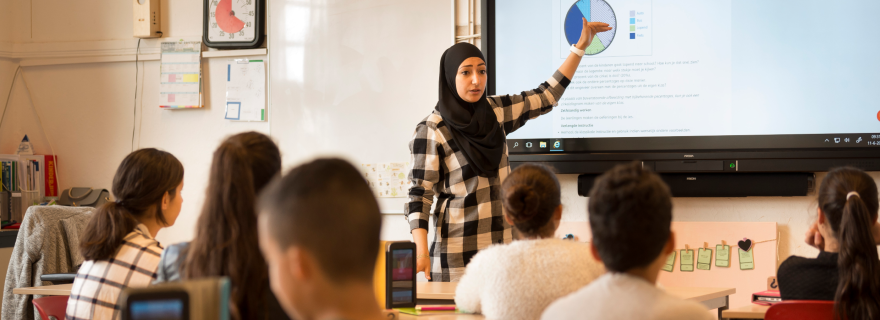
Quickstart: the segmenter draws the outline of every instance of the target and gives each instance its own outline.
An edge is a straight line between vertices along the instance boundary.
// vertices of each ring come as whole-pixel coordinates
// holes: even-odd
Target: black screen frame
[[[679,170],[666,172],[825,172],[840,166],[852,166],[868,171],[880,171],[880,146],[859,145],[854,147],[825,143],[824,138],[871,135],[873,133],[855,134],[717,136],[672,136],[668,137],[529,139],[550,141],[563,140],[565,147],[563,152],[553,152],[541,150],[515,150],[514,144],[524,140],[508,140],[511,167],[530,162],[540,162],[555,168],[558,173],[573,174],[602,173],[617,164],[639,161],[659,172],[665,172],[655,163],[676,162],[697,163],[693,169],[683,168]],[[496,95],[496,76],[494,64],[496,55],[495,36],[495,0],[482,0],[481,5],[481,48],[487,60],[488,77],[486,91],[488,95]],[[736,163],[735,169],[729,167],[708,169],[699,162],[721,160]],[[879,132],[873,134],[880,136]]]
[[[417,273],[416,266],[416,262],[417,258],[416,253],[416,245],[411,242],[402,241],[389,243],[386,249],[386,268],[385,272],[386,278],[386,309],[399,308],[412,308],[416,306],[418,300],[416,286],[416,277]],[[413,265],[411,269],[412,271],[411,277],[412,301],[408,303],[393,303],[393,272],[394,252],[398,250],[405,250],[410,252],[412,256],[412,261]]]

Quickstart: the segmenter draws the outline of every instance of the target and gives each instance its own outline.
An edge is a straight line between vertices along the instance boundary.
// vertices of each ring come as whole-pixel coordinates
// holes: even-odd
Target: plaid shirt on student
[[[151,237],[149,231],[145,225],[139,224],[135,230],[127,235],[114,258],[99,261],[89,260],[83,263],[78,272],[72,287],[66,311],[66,319],[78,320],[83,319],[119,319],[121,315],[121,306],[117,304],[123,289],[127,287],[141,287],[148,286],[157,276],[156,271],[160,260],[160,256],[163,249],[157,241]]]
[[[505,145],[497,177],[480,177],[470,166],[451,135],[439,112],[435,111],[417,125],[410,147],[413,167],[409,175],[412,184],[409,193],[409,201],[404,208],[411,229],[428,229],[430,211],[436,195],[438,202],[433,214],[435,234],[430,247],[432,281],[457,281],[464,273],[466,265],[478,251],[496,243],[506,243],[512,240],[511,227],[503,219],[500,189],[502,182],[510,172],[507,146]],[[522,126],[528,121],[551,111],[571,81],[558,71],[548,81],[543,83],[536,89],[516,95],[490,96],[489,101],[505,134],[510,134]]]

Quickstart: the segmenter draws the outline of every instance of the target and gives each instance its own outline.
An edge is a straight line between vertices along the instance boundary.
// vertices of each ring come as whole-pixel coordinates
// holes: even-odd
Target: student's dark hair
[[[338,159],[319,159],[295,168],[283,177],[273,182],[260,197],[259,214],[265,215],[269,225],[269,236],[276,241],[282,250],[295,245],[302,248],[315,257],[322,270],[336,283],[357,282],[371,282],[380,244],[381,217],[378,204],[371,190],[359,171],[346,161]]]
[[[556,230],[546,230],[550,227],[548,223],[561,202],[560,197],[560,185],[553,172],[545,166],[534,164],[524,164],[512,171],[502,184],[502,202],[504,211],[513,222],[518,231],[529,236],[552,234]]]
[[[880,260],[871,229],[878,217],[878,189],[873,179],[867,173],[855,168],[845,167],[831,170],[824,179],[818,193],[818,204],[837,238],[840,246],[838,262],[839,281],[835,296],[835,313],[839,319],[880,319]],[[858,193],[849,196],[851,192]]]
[[[81,242],[81,251],[85,260],[106,260],[112,258],[122,243],[125,236],[134,230],[139,223],[137,218],[155,218],[160,225],[167,226],[167,222],[161,208],[163,198],[166,192],[173,198],[177,196],[177,189],[183,179],[184,169],[179,160],[169,153],[150,148],[135,151],[126,156],[118,168],[113,179],[112,192],[117,200],[104,203],[92,216],[84,232]]]
[[[196,228],[196,234],[188,249],[181,271],[182,279],[194,279],[206,277],[229,277],[231,281],[230,312],[233,319],[257,319],[267,309],[268,268],[259,248],[257,229],[256,200],[258,194],[281,170],[281,155],[275,143],[263,133],[247,132],[228,137],[214,152],[205,200]]]
[[[589,196],[588,209],[589,221],[593,236],[593,243],[607,269],[611,271],[622,272],[649,265],[660,255],[670,235],[672,216],[671,194],[668,187],[655,173],[643,168],[639,162],[616,166],[596,179]]]

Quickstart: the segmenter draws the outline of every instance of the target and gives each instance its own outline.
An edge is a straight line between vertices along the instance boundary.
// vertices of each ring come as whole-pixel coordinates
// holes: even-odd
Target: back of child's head
[[[831,170],[824,179],[819,189],[818,196],[819,206],[840,245],[838,261],[839,282],[835,297],[835,310],[839,319],[880,319],[880,258],[878,258],[877,246],[873,237],[872,228],[878,219],[878,189],[873,179],[867,173],[855,168],[845,167]]]
[[[133,231],[139,223],[139,218],[153,218],[162,227],[170,225],[161,209],[162,202],[166,192],[171,198],[179,196],[177,189],[184,178],[184,168],[177,158],[167,152],[151,148],[145,148],[133,152],[126,156],[118,167],[113,179],[112,190],[116,200],[103,204],[91,218],[84,232],[81,242],[81,251],[85,260],[106,260],[112,258],[127,234]]]
[[[293,245],[302,248],[315,257],[322,271],[333,281],[340,283],[352,281],[359,282],[371,282],[380,244],[381,217],[378,204],[371,190],[359,171],[346,161],[338,159],[319,159],[295,168],[283,177],[271,183],[262,194],[259,202],[260,212],[268,226],[270,239],[274,240],[282,251]]]
[[[196,228],[196,236],[188,248],[184,263],[181,267],[181,278],[186,279],[227,276],[233,284],[230,294],[230,311],[232,319],[245,319],[256,318],[265,307],[266,301],[264,292],[267,288],[268,270],[265,260],[259,250],[256,209],[257,195],[281,170],[281,156],[277,145],[265,134],[254,132],[244,132],[232,136],[223,141],[214,153],[208,183],[205,201]]]
[[[669,189],[659,176],[648,170],[642,168],[638,162],[616,166],[599,177],[595,182],[589,196],[588,214],[593,237],[592,241],[608,271],[623,272],[636,268],[647,266],[657,259],[666,244],[671,232],[672,209],[671,196]]]
[[[545,166],[534,164],[524,164],[512,171],[502,184],[502,200],[504,212],[513,222],[518,231],[528,236],[543,235],[551,233],[556,230],[547,230],[552,216],[561,203],[560,196],[560,185],[553,172]]]

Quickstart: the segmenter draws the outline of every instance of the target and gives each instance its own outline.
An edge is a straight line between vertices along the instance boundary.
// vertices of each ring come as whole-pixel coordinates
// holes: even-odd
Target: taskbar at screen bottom
[[[659,137],[613,137],[591,138],[546,138],[524,139],[507,139],[509,154],[577,153],[606,152],[647,152],[687,150],[745,150],[776,149],[817,149],[838,148],[842,149],[867,148],[880,148],[880,133],[844,133],[840,134],[809,134],[787,135],[742,135],[720,136],[681,136]]]

